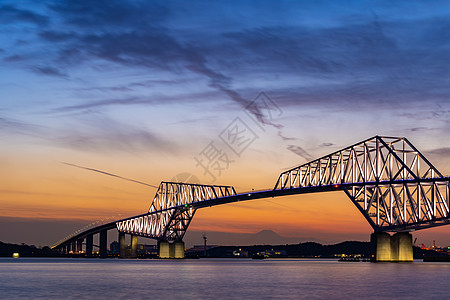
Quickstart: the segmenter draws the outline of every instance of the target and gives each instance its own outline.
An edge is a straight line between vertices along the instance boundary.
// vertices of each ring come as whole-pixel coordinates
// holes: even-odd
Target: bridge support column
[[[106,258],[107,256],[107,230],[104,230],[100,231],[100,249],[99,254],[101,258]]]
[[[406,232],[401,232],[394,234],[394,238],[398,241],[398,261],[405,262],[412,262],[413,260],[413,255],[412,236],[410,233]]]
[[[185,245],[183,241],[177,241],[170,245],[174,247],[174,257],[172,258],[185,258]]]
[[[126,256],[126,246],[125,237],[125,233],[121,232],[119,232],[119,237],[118,235],[119,243],[119,257],[121,258],[125,258]]]
[[[384,232],[374,232],[371,236],[371,240],[374,257],[374,261],[377,262],[387,262],[391,261],[391,247],[390,236],[388,233]]]
[[[80,254],[81,252],[82,254],[82,247],[83,239],[78,239],[76,242],[76,252]]]
[[[131,249],[130,257],[133,258],[137,258],[137,243],[138,237],[134,235],[131,235],[131,247],[130,251]]]
[[[174,259],[174,258],[178,259],[185,258],[185,245],[183,241],[179,241],[171,243],[170,243],[166,241],[159,241],[158,244],[158,248],[159,258],[167,258]]]
[[[88,234],[86,237],[86,257],[92,257],[93,247],[93,234]]]
[[[412,235],[407,232],[402,232],[396,233],[392,236],[385,232],[376,232],[371,235],[371,240],[374,252],[374,262],[412,262],[413,260]]]
[[[77,250],[76,245],[77,247],[76,242],[77,241],[75,241],[71,243],[71,248],[72,254],[76,253]]]
[[[169,242],[165,241],[159,241],[158,244],[158,250],[159,258],[170,258],[170,246]]]

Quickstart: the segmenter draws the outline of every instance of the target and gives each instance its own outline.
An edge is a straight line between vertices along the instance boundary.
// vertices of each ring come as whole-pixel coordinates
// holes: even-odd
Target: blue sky
[[[99,1],[94,4],[90,1],[45,1],[40,3],[23,1],[2,1],[2,29],[0,34],[2,119],[4,128],[24,130],[27,125],[45,126],[56,137],[65,136],[57,128],[63,123],[82,126],[72,137],[78,141],[105,134],[103,127],[123,127],[132,144],[147,143],[158,146],[171,142],[160,136],[160,127],[167,125],[169,119],[181,122],[209,118],[219,119],[242,109],[263,90],[286,111],[294,111],[303,117],[326,117],[329,121],[338,122],[350,118],[364,127],[368,117],[384,133],[406,135],[411,131],[447,130],[448,111],[446,107],[449,91],[449,70],[444,62],[449,60],[448,2],[436,2],[432,5],[422,2],[359,1],[329,2],[273,1],[212,3],[204,1],[182,2]],[[153,124],[138,113],[150,109],[161,113]],[[356,137],[371,136],[374,132],[355,132]],[[339,137],[349,136],[345,122]],[[330,122],[323,122],[320,126],[329,131]],[[331,136],[320,132],[326,142]],[[135,115],[132,121],[128,117],[130,113]],[[144,133],[140,126],[147,126]]]
[[[377,134],[407,137],[430,157],[442,173],[450,173],[449,148],[450,80],[450,3],[446,1],[244,1],[211,2],[206,1],[1,1],[0,8],[0,135],[5,142],[1,146],[8,173],[16,175],[0,198],[3,203],[28,206],[10,195],[20,192],[20,183],[30,167],[51,178],[79,170],[71,169],[61,161],[112,171],[154,184],[183,172],[194,173],[202,183],[212,181],[195,163],[194,158],[212,141],[220,142],[220,134],[237,116],[254,130],[258,138],[241,156],[234,157],[233,167],[223,173],[216,183],[232,184],[242,189],[271,187],[282,170]],[[269,119],[259,107],[248,106],[263,91],[280,111],[275,119]],[[66,210],[55,204],[48,204],[50,209],[58,209],[60,216],[73,210],[68,200]],[[12,218],[16,213],[9,211],[0,214]],[[51,171],[43,171],[40,164],[46,165]],[[38,194],[34,187],[27,192]],[[118,202],[114,210],[123,209]],[[137,200],[134,206],[139,214]]]

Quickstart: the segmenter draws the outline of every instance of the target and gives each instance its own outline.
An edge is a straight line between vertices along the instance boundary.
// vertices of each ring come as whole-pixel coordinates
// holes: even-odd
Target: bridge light
[[[339,186],[340,185],[336,184],[335,183],[334,188],[338,188]]]
[[[185,204],[184,207],[188,207],[188,204]]]

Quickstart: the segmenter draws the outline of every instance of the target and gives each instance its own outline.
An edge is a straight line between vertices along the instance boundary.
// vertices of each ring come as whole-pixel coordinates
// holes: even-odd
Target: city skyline
[[[200,1],[182,2],[98,1],[50,1],[39,3],[32,1],[4,1],[0,4],[2,27],[0,34],[0,133],[2,137],[0,185],[0,241],[48,245],[62,238],[61,231],[80,228],[94,221],[119,215],[127,217],[146,212],[155,193],[155,188],[97,172],[101,171],[156,186],[162,181],[185,180],[208,184],[233,185],[238,192],[272,188],[281,172],[375,135],[406,136],[443,174],[450,175],[449,113],[449,70],[445,64],[449,60],[448,17],[450,6],[446,1],[432,3],[349,1],[344,4],[328,0],[316,3],[287,1],[208,3]],[[353,239],[368,240],[372,229],[344,193],[293,196],[232,204],[198,210],[189,230],[249,233],[271,230],[288,237],[313,237],[326,242]],[[434,240],[450,245],[449,229],[445,226],[414,233],[418,240],[427,244]],[[245,127],[247,135],[232,146],[228,132]],[[34,228],[47,228],[46,237],[39,237]]]

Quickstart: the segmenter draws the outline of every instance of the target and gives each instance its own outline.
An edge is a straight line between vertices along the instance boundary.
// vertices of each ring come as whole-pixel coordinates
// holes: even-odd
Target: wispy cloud
[[[0,8],[1,13],[0,16],[0,20],[3,24],[12,23],[19,23],[21,22],[32,23],[36,25],[41,26],[47,25],[49,21],[48,17],[34,12],[30,10],[26,9],[22,9],[12,5],[1,5]]]
[[[148,104],[150,101],[146,99],[142,99],[134,97],[129,98],[124,98],[106,99],[97,101],[93,101],[79,104],[60,107],[54,110],[55,112],[59,112],[79,110],[84,110],[88,109],[108,106],[115,105],[127,105],[144,104]]]
[[[36,66],[31,69],[34,71],[34,72],[45,75],[53,76],[66,78],[67,76],[67,74],[56,68],[47,66]]]
[[[162,138],[148,129],[120,122],[116,120],[96,114],[94,114],[88,118],[82,117],[77,121],[82,125],[77,127],[68,125],[67,127],[53,135],[51,142],[70,148],[86,151],[104,151],[136,152],[145,152],[157,150],[172,151],[176,151],[177,147],[175,147],[173,143]]]
[[[24,57],[20,55],[10,55],[12,56],[8,56],[3,59],[6,62],[19,62],[25,60],[25,57]]]
[[[76,27],[83,28],[104,30],[112,27],[119,28],[128,27],[137,28],[151,28],[153,24],[157,24],[166,19],[169,13],[168,7],[159,1],[145,2],[127,2],[103,0],[96,1],[95,5],[90,0],[69,0],[64,2],[59,1],[49,2],[48,7],[59,15],[63,16],[66,23]]]
[[[62,27],[45,28],[37,34],[43,42],[53,44],[49,54],[59,66],[41,67],[34,70],[48,75],[65,76],[64,68],[94,59],[99,59],[134,68],[147,68],[151,70],[170,70],[174,73],[190,71],[209,79],[209,85],[244,108],[250,103],[245,88],[236,88],[236,82],[252,77],[266,83],[267,73],[280,75],[280,81],[299,82],[298,88],[293,84],[288,88],[283,84],[279,91],[275,85],[270,85],[270,92],[277,95],[283,105],[297,105],[329,103],[338,105],[363,102],[367,105],[391,105],[392,101],[406,103],[425,97],[433,101],[448,99],[450,88],[444,83],[449,74],[440,62],[450,60],[447,49],[449,42],[441,37],[447,34],[441,30],[450,24],[449,18],[424,17],[420,24],[413,20],[394,18],[368,11],[360,16],[339,20],[327,26],[316,26],[293,24],[282,26],[260,26],[259,22],[238,30],[217,30],[213,40],[209,38],[209,34],[214,34],[214,29],[204,28],[201,33],[186,36],[180,31],[167,25],[174,21],[173,6],[159,1],[144,5],[138,3],[102,2],[95,5],[88,1],[66,1],[49,4],[49,8],[64,23]],[[251,111],[260,122],[269,123],[258,111]],[[427,45],[432,46],[433,55],[428,55],[430,49]],[[305,84],[304,78],[308,78],[309,84]],[[274,17],[266,12],[268,18]],[[8,7],[13,12],[15,7]]]
[[[7,117],[0,117],[0,133],[5,134],[15,134],[31,136],[39,136],[41,132],[44,128],[38,125]]]
[[[32,13],[18,4],[6,6],[5,18],[17,17],[16,22],[41,24],[41,27],[30,33],[37,41],[35,48],[46,56],[28,56],[8,50],[7,60],[26,58],[34,73],[73,80],[72,72],[85,63],[90,73],[102,75],[103,70],[95,69],[94,64],[102,64],[152,74],[165,74],[165,79],[154,76],[148,81],[127,80],[116,87],[88,82],[79,90],[99,92],[95,97],[76,97],[67,102],[61,102],[53,113],[93,110],[101,112],[112,106],[147,105],[171,99],[179,102],[204,100],[213,93],[233,103],[233,107],[247,108],[260,123],[273,126],[293,153],[305,157],[310,156],[303,147],[287,143],[294,140],[283,131],[283,124],[265,119],[258,107],[248,105],[258,91],[265,90],[276,96],[278,104],[284,108],[325,107],[332,112],[350,108],[355,111],[387,110],[420,104],[424,101],[435,104],[448,102],[450,98],[450,87],[447,82],[450,72],[442,62],[450,60],[448,32],[446,28],[450,26],[447,8],[422,12],[411,18],[386,10],[386,3],[375,4],[369,9],[361,10],[358,4],[336,10],[336,17],[322,16],[322,7],[303,3],[291,3],[292,13],[308,11],[314,18],[286,22],[277,12],[263,7],[257,11],[261,14],[258,19],[244,18],[237,20],[235,26],[203,26],[229,21],[232,16],[224,15],[223,19],[217,20],[200,11],[195,11],[204,17],[194,22],[188,14],[200,5],[195,2],[183,8],[162,1],[125,3],[103,0],[94,4],[90,0],[49,2],[44,6],[47,16]],[[161,95],[157,98],[153,87],[163,87],[180,82],[201,85],[203,90],[188,91],[185,96]],[[74,133],[75,139],[58,138],[62,143],[95,147],[97,139]],[[400,112],[423,118],[418,109],[410,109]],[[216,12],[221,11],[221,4],[209,6]],[[237,10],[247,4],[232,2]],[[148,96],[142,96],[142,89],[148,87]],[[141,141],[152,140],[143,133]],[[190,20],[189,30],[181,25]],[[447,115],[427,116],[445,119]],[[196,96],[203,93],[203,98]]]
[[[101,116],[96,113],[88,116],[84,115],[78,119],[73,116],[71,124],[57,127],[59,128],[48,127],[9,118],[0,117],[0,134],[7,135],[26,136],[34,138],[42,142],[55,144],[63,147],[85,151],[122,152],[145,152],[157,150],[172,151],[176,151],[173,143],[162,138],[148,129],[125,124],[113,119]]]
[[[445,83],[450,71],[440,63],[450,59],[447,49],[450,43],[445,29],[450,23],[447,17],[423,14],[421,22],[393,15],[386,15],[383,4],[379,4],[381,13],[374,13],[374,9],[346,16],[344,12],[336,12],[343,17],[322,27],[299,22],[283,25],[274,26],[272,20],[277,13],[262,10],[264,22],[255,21],[236,28],[224,29],[202,28],[201,32],[192,31],[188,36],[176,26],[176,8],[165,2],[139,3],[125,3],[106,1],[93,3],[84,1],[49,2],[48,6],[52,14],[46,17],[28,16],[29,11],[10,5],[5,8],[6,15],[19,15],[28,20],[52,19],[61,21],[63,26],[47,27],[36,33],[42,42],[50,44],[48,55],[61,66],[43,67],[39,70],[48,75],[64,75],[63,66],[77,65],[81,62],[100,59],[129,67],[168,70],[174,73],[190,71],[209,79],[209,85],[245,108],[248,103],[244,88],[235,88],[236,82],[250,77],[266,82],[269,73],[278,75],[281,84],[286,80],[293,83],[288,89],[283,83],[282,89],[275,91],[276,85],[271,86],[271,93],[286,94],[281,99],[287,105],[302,105],[306,103],[337,102],[341,104],[376,101],[377,105],[385,103],[415,101],[426,96],[430,100],[448,99],[450,88]],[[305,4],[293,4],[293,10],[302,8]],[[255,116],[262,122],[259,111],[254,111]],[[315,14],[319,8],[309,7]],[[310,83],[305,85],[305,77]]]
[[[329,147],[334,146],[334,144],[329,142],[325,142],[321,144],[320,143],[319,147]]]
[[[427,151],[427,153],[438,155],[446,157],[450,157],[450,147],[442,147],[444,148],[439,148]]]
[[[82,61],[96,58],[123,65],[143,68],[169,70],[176,72],[181,68],[209,78],[209,85],[240,105],[245,109],[252,100],[247,99],[232,87],[233,79],[209,63],[211,57],[213,63],[218,59],[203,49],[210,48],[202,40],[203,45],[195,46],[190,42],[182,41],[172,34],[161,24],[168,14],[168,7],[155,3],[149,6],[125,5],[118,3],[105,2],[104,6],[96,5],[83,1],[77,1],[73,3],[62,2],[48,6],[60,15],[70,29],[63,31],[45,29],[39,35],[43,41],[58,44],[57,52],[53,53],[56,63],[67,65],[74,61]],[[47,75],[61,76],[65,75],[61,70],[56,68],[41,67],[34,70]],[[250,112],[262,123],[278,126],[265,119],[257,107],[249,107]],[[90,104],[83,104],[78,107],[82,109],[89,105],[94,106],[107,105],[113,102],[98,102]],[[133,104],[134,101],[127,100],[126,104]],[[78,108],[75,104],[71,109]],[[118,30],[111,31],[112,27]]]
[[[314,158],[305,150],[300,146],[296,145],[290,145],[286,148],[290,151],[305,159],[307,161],[312,161]]]

